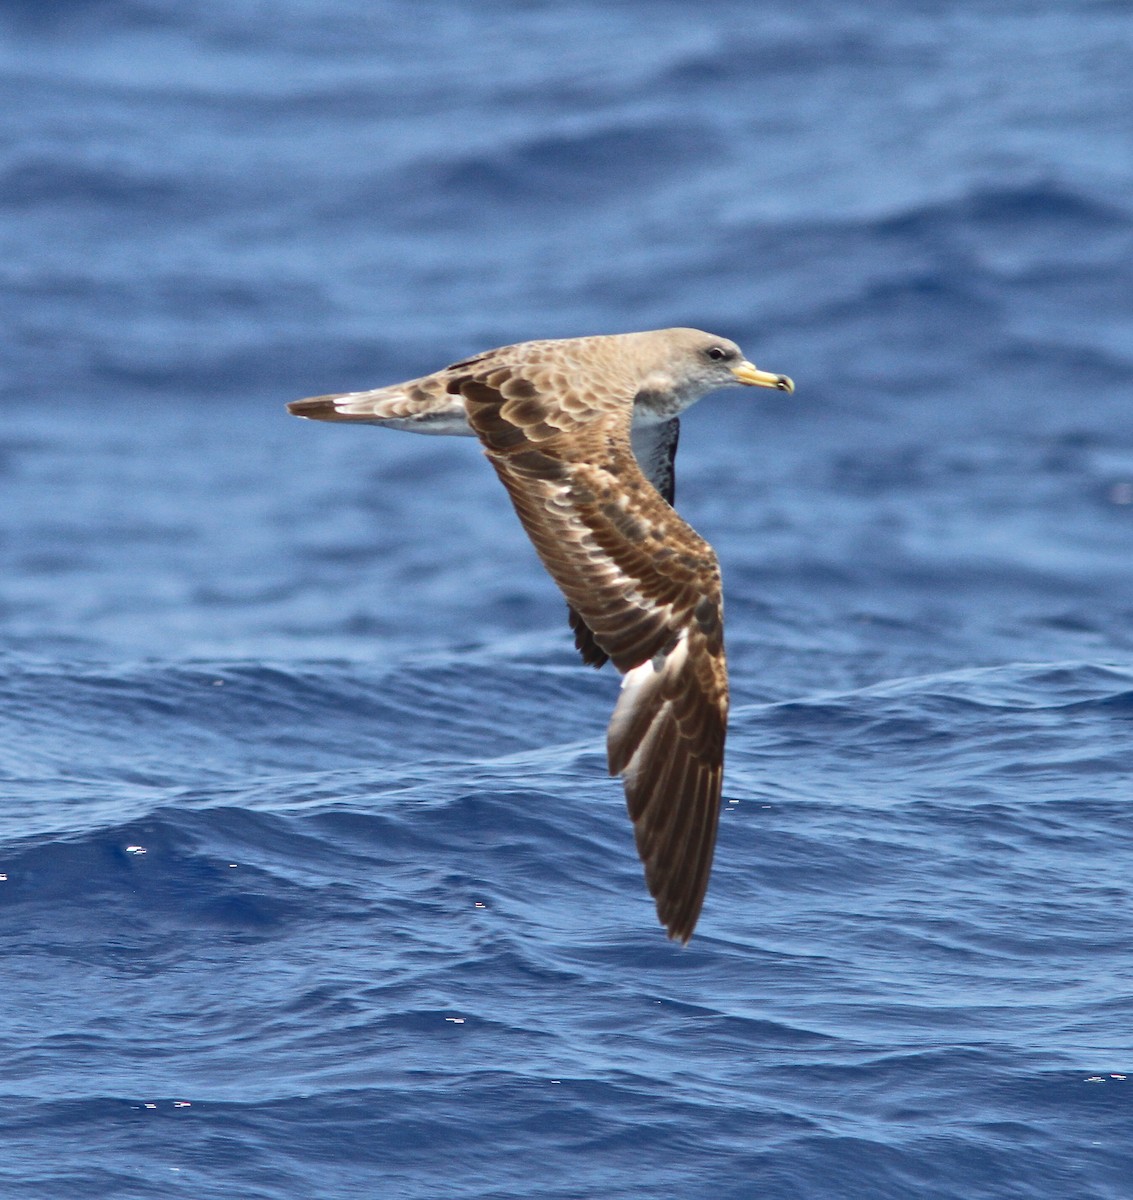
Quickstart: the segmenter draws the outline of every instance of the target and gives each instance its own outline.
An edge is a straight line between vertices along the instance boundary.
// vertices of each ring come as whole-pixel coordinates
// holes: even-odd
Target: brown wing
[[[631,426],[631,445],[634,456],[642,472],[666,502],[673,506],[675,495],[675,458],[679,437],[679,417],[661,423]],[[608,661],[608,657],[595,640],[593,633],[574,609],[568,606],[568,620],[574,635],[575,644],[585,664],[600,668]]]
[[[452,379],[451,388],[464,396],[469,422],[482,441],[539,556],[596,643],[626,677],[608,732],[609,769],[624,776],[626,797],[648,886],[670,936],[685,942],[692,936],[707,887],[718,821],[728,698],[718,564],[710,547],[674,512],[643,475],[630,449],[631,398],[581,396],[564,390],[563,380],[541,381],[537,372],[503,367]]]

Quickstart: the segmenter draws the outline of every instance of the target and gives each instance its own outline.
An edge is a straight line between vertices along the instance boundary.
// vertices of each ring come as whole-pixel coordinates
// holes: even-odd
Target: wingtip
[[[695,921],[692,928],[686,928],[675,923],[667,925],[662,921],[661,923],[666,929],[668,939],[672,941],[682,948],[687,947],[693,936],[695,928]]]
[[[692,885],[683,887],[677,896],[664,896],[664,889],[654,896],[659,922],[665,927],[668,938],[682,946],[687,946],[691,940],[697,927],[705,899],[708,884],[706,879]]]

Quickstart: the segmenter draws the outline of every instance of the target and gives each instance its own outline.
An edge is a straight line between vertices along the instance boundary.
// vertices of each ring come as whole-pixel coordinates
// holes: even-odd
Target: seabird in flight
[[[288,404],[293,415],[319,420],[376,424],[413,432],[478,436],[542,562],[565,596],[577,648],[586,663],[599,667],[610,660],[624,678],[607,737],[609,773],[621,776],[647,883],[668,936],[686,943],[692,935],[707,889],[719,815],[728,703],[720,572],[715,552],[674,510],[674,464],[681,412],[712,391],[741,384],[794,391],[790,378],[758,370],[729,339],[685,327],[625,334],[527,342],[491,350],[418,379],[369,391],[321,396]]]

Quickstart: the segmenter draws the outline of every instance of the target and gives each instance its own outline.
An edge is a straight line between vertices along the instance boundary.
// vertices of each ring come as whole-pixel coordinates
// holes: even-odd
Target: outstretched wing
[[[719,571],[714,552],[677,514],[645,478],[630,448],[630,399],[573,395],[557,378],[553,397],[536,370],[499,366],[452,378],[449,387],[464,397],[469,423],[481,440],[539,556],[598,647],[626,677],[608,732],[609,769],[624,777],[626,797],[647,882],[669,936],[685,942],[692,936],[707,887],[718,821],[728,698]]]
[[[634,457],[644,475],[668,504],[673,506],[675,497],[675,458],[678,444],[680,424],[679,419],[675,417],[663,422],[631,425],[631,445]],[[593,633],[575,610],[568,606],[568,618],[577,649],[585,664],[600,668],[610,660],[595,640]]]

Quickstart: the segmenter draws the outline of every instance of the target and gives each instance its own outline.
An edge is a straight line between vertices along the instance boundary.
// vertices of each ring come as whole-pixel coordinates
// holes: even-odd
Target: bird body
[[[695,330],[673,330],[522,343],[486,352],[419,379],[371,391],[317,397],[288,405],[293,414],[314,419],[370,423],[409,431],[478,436],[541,560],[566,598],[579,652],[593,666],[610,660],[625,678],[607,733],[610,774],[621,775],[648,886],[670,936],[686,942],[693,933],[707,886],[719,813],[728,702],[720,573],[714,550],[673,510],[673,465],[681,412],[712,390],[742,384],[794,390],[789,378],[758,371],[732,342]]]

